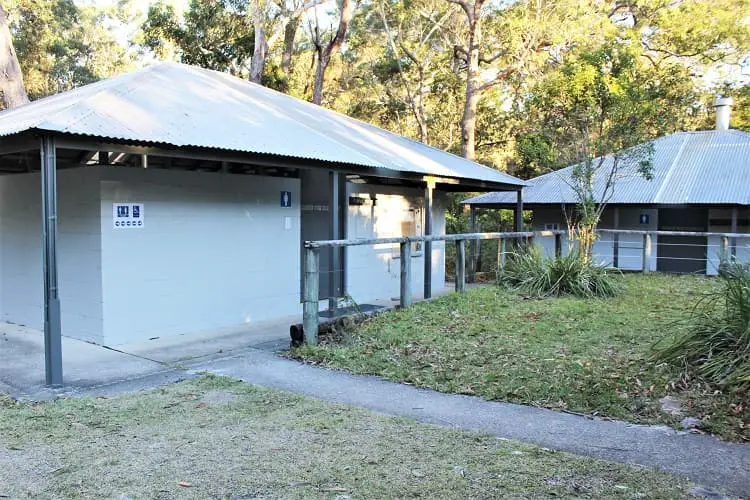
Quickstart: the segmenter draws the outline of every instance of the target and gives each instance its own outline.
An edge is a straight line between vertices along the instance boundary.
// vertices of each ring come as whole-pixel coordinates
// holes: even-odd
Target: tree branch
[[[516,71],[516,68],[507,68],[500,72],[496,77],[489,81],[477,87],[477,92],[481,93],[496,85],[500,83]]]
[[[472,10],[472,6],[467,2],[463,0],[446,0],[449,2],[460,6],[466,14],[468,19],[470,23],[474,23],[474,15]]]

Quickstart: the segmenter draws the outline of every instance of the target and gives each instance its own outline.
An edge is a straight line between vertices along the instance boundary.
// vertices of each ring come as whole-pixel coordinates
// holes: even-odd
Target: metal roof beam
[[[105,150],[113,152],[187,159],[250,164],[263,167],[315,169],[320,168],[344,173],[357,174],[369,177],[377,177],[415,181],[423,181],[426,176],[435,179],[437,189],[447,191],[516,191],[521,188],[515,185],[446,177],[432,176],[383,168],[344,164],[322,160],[307,159],[270,155],[192,148],[164,148],[153,146],[139,146],[128,144],[106,142],[73,136],[60,135],[57,139],[58,147],[62,149]]]

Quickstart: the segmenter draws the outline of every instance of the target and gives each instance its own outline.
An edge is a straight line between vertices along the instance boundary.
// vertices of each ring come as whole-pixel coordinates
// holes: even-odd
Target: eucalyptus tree
[[[79,5],[72,0],[4,0],[9,30],[12,37],[27,93],[33,99],[74,88],[118,73],[132,67],[135,54],[124,45],[113,31],[113,27],[131,21],[132,8],[128,2],[121,2],[118,8],[101,7],[96,5]]]
[[[345,40],[347,32],[357,6],[357,0],[341,0],[339,7],[338,24],[337,29],[321,30],[321,21],[317,4],[314,9],[314,24],[310,26],[311,37],[315,50],[316,62],[312,102],[319,105],[322,103],[323,92],[325,83],[325,76],[332,57],[341,47]]]
[[[293,47],[296,31],[301,21],[302,16],[308,11],[319,4],[323,0],[309,0],[305,2],[298,0],[252,0],[251,5],[254,34],[254,48],[250,71],[250,80],[257,83],[261,83],[268,55],[278,41],[283,40],[282,71],[288,76],[293,54]],[[267,36],[268,31],[271,35]]]
[[[580,40],[598,33],[601,28],[601,2],[587,2],[560,0],[524,0],[493,3],[483,0],[446,0],[460,8],[464,15],[465,34],[462,40],[455,43],[454,54],[465,74],[465,98],[461,121],[462,155],[468,159],[475,160],[478,112],[481,101],[486,92],[503,83],[509,84],[512,77],[525,79],[534,71],[534,67],[541,65]]]
[[[432,87],[439,72],[444,69],[444,61],[449,58],[452,51],[451,39],[448,35],[450,25],[456,21],[456,13],[446,5],[443,0],[417,0],[407,4],[403,2],[377,2],[372,6],[376,12],[387,43],[384,56],[388,61],[392,61],[399,83],[403,90],[406,103],[417,125],[419,140],[424,143],[430,143],[429,125],[432,112],[437,106],[430,98]]]
[[[143,24],[138,42],[151,50],[161,59],[175,59],[181,62],[219,71],[227,71],[236,76],[247,76],[254,49],[253,22],[247,10],[248,6],[244,0],[223,0],[211,2],[205,2],[201,0],[192,0],[184,14],[179,14],[171,4],[157,2],[150,5],[146,19]]]
[[[620,39],[613,37],[602,44],[589,44],[567,54],[562,64],[535,87],[527,111],[541,118],[540,134],[531,135],[535,139],[524,144],[530,150],[536,146],[541,161],[553,162],[555,166],[572,165],[561,177],[575,195],[577,203],[574,214],[567,214],[570,232],[579,242],[582,258],[589,259],[603,211],[615,193],[618,184],[629,177],[638,176],[650,178],[654,138],[679,128],[679,116],[684,107],[699,98],[693,89],[690,74],[683,65],[657,68],[645,62],[642,56],[642,48],[637,45],[621,43]]]
[[[0,4],[0,91],[2,94],[2,104],[5,109],[14,107],[28,102],[29,100],[24,86],[23,77],[20,65],[17,58],[9,26],[8,16],[2,4]]]

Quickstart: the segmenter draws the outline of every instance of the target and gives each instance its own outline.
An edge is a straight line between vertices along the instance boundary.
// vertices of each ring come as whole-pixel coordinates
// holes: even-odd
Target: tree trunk
[[[325,47],[321,46],[319,35],[316,40],[316,49],[318,56],[318,62],[316,70],[313,94],[313,103],[320,105],[322,101],[322,94],[324,85],[325,75],[331,57],[342,44],[344,40],[356,6],[356,0],[342,0],[339,24],[337,31],[333,39]]]
[[[481,39],[481,22],[478,11],[469,25],[470,34],[467,58],[467,76],[464,109],[460,124],[462,132],[462,151],[463,157],[469,160],[475,160],[476,126],[478,106],[481,94],[479,75],[479,62]]]
[[[7,15],[2,5],[0,5],[0,92],[2,92],[2,102],[5,109],[11,108],[30,102],[24,87],[22,72],[14,49],[11,35],[8,23]]]
[[[317,105],[321,105],[323,88],[324,86],[325,74],[330,58],[325,56],[324,51],[319,51],[317,61],[313,90],[313,98],[312,102]]]
[[[256,1],[253,13],[254,37],[254,50],[251,62],[250,75],[250,81],[256,83],[260,84],[263,76],[268,47],[266,39],[265,29],[264,2]]]
[[[296,35],[296,34],[301,22],[301,16],[291,18],[285,28],[284,37],[284,45],[282,54],[281,67],[283,74],[287,77],[289,77],[292,70],[292,60]]]
[[[420,67],[420,80],[418,88],[419,94],[417,120],[419,126],[420,138],[420,143],[429,144],[428,139],[428,128],[426,115],[426,111],[424,103],[424,95],[425,95],[423,70]]]

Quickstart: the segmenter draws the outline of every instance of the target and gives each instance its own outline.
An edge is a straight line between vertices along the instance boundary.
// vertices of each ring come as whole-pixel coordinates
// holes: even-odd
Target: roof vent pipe
[[[731,112],[731,108],[735,101],[730,97],[718,97],[714,100],[714,104],[716,119],[716,130],[721,131],[729,130]]]

